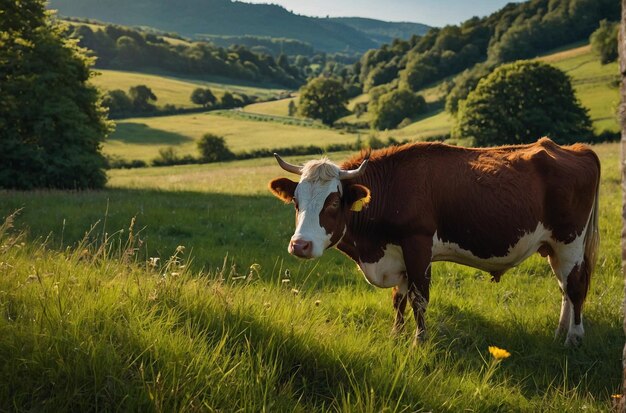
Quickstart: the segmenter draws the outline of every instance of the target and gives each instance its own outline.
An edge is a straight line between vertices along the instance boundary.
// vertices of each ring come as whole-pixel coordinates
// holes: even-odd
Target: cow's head
[[[302,258],[313,258],[321,256],[324,250],[337,244],[345,233],[347,224],[350,214],[360,211],[370,200],[370,192],[367,187],[349,182],[364,173],[368,162],[367,157],[356,170],[344,171],[327,159],[311,161],[302,166],[298,166],[287,163],[275,153],[278,163],[286,171],[301,175],[300,182],[295,182],[286,178],[278,178],[270,182],[269,187],[273,194],[285,202],[293,202],[296,210],[296,230],[289,243],[288,249],[289,253]]]

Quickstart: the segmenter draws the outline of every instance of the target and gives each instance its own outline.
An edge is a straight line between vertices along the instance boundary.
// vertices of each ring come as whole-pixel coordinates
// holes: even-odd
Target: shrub
[[[556,142],[562,144],[588,140],[593,136],[590,119],[586,110],[580,104],[575,95],[568,76],[560,70],[543,62],[532,61],[520,61],[501,66],[484,79],[479,82],[477,86],[460,105],[456,124],[452,134],[454,138],[472,138],[477,146],[530,143],[543,136],[548,136]]]
[[[204,162],[213,162],[224,161],[234,159],[235,155],[228,147],[225,142],[224,138],[207,132],[198,142],[197,145],[200,152],[200,160]]]
[[[609,22],[603,19],[600,23],[599,28],[591,34],[590,39],[591,48],[595,54],[599,56],[602,64],[606,64],[617,60],[618,54],[618,41],[619,23],[615,22]]]
[[[84,50],[78,48],[75,43],[65,38],[63,27],[50,18],[43,0],[3,2],[0,23],[0,187],[21,189],[44,188],[68,188],[72,189],[101,188],[106,183],[105,158],[100,152],[101,144],[110,130],[110,125],[106,120],[106,111],[101,107],[99,91],[89,82],[91,60],[84,55]]]
[[[193,90],[193,91],[190,97],[192,103],[196,104],[201,105],[205,108],[209,105],[215,104],[217,100],[211,90],[207,88],[197,88]]]
[[[405,89],[398,89],[383,95],[379,98],[377,104],[370,106],[370,111],[372,115],[371,127],[379,130],[395,128],[403,119],[413,117],[424,112],[427,107],[425,100],[422,96]]]
[[[321,120],[324,124],[329,125],[342,116],[347,112],[345,105],[347,100],[346,91],[338,80],[319,77],[312,80],[300,90],[300,95],[298,107],[301,114],[306,117]]]

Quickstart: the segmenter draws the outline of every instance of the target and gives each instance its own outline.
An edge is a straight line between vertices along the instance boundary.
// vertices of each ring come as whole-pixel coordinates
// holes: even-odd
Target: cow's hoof
[[[578,347],[582,344],[583,338],[583,336],[579,335],[572,334],[568,334],[564,344],[567,347]]]
[[[554,336],[555,340],[559,339],[566,336],[567,331],[567,327],[564,327],[560,326],[555,329]]]
[[[423,331],[419,331],[414,337],[412,345],[415,347],[419,346],[425,342],[427,338],[427,334],[426,331],[422,330]]]

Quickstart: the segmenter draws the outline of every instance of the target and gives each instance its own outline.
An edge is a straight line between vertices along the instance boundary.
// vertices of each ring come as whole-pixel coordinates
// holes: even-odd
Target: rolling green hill
[[[582,105],[588,109],[596,134],[604,131],[615,132],[620,131],[616,115],[617,107],[620,99],[616,81],[618,77],[617,63],[601,65],[597,56],[592,53],[589,45],[583,45],[575,44],[568,48],[561,48],[557,51],[537,58],[558,67],[571,77],[576,94]],[[442,107],[418,118],[412,123],[404,127],[379,133],[381,137],[386,138],[391,136],[397,139],[425,139],[432,136],[438,136],[448,134],[455,119],[442,109]],[[443,84],[439,82],[419,92],[425,96],[427,101],[433,102],[446,98],[441,93]],[[367,113],[362,118],[357,119],[352,115],[340,120],[341,122],[356,123],[368,121]],[[367,101],[369,97],[365,93],[352,101]]]
[[[414,35],[423,36],[431,27],[425,24],[408,22],[389,22],[372,19],[356,17],[340,17],[330,19],[342,23],[367,34],[379,44],[390,43],[395,39],[408,39]]]
[[[49,7],[58,10],[61,15],[96,19],[107,22],[133,26],[150,26],[158,29],[177,33],[191,37],[210,35],[241,36],[246,35],[296,39],[308,43],[318,50],[330,52],[354,51],[361,52],[378,45],[381,33],[385,32],[388,37],[395,29],[405,33],[407,28],[403,26],[388,25],[380,24],[386,28],[369,29],[365,32],[353,27],[361,25],[359,22],[348,24],[332,19],[313,18],[294,14],[279,6],[267,4],[252,4],[227,0],[181,0],[175,1],[137,0],[133,1],[109,0],[105,2],[98,0],[51,0]],[[369,34],[373,33],[375,40]]]
[[[275,98],[284,94],[286,90],[270,85],[260,85],[248,82],[233,83],[234,79],[222,79],[214,77],[203,80],[127,71],[98,69],[96,76],[92,77],[91,82],[105,91],[120,89],[127,91],[131,86],[145,85],[152,89],[158,99],[156,104],[161,107],[168,105],[174,105],[181,108],[199,107],[191,102],[190,97],[193,90],[199,87],[210,88],[214,95],[219,98],[227,91],[233,93],[241,93],[251,96],[255,96],[262,100]]]

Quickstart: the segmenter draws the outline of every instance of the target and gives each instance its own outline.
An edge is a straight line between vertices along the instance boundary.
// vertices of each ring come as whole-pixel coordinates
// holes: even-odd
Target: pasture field
[[[617,119],[617,108],[620,101],[618,83],[619,76],[618,63],[614,62],[606,65],[601,65],[598,57],[593,54],[589,45],[587,45],[539,58],[562,70],[570,76],[577,95],[584,106],[589,109],[595,132],[601,132],[605,130],[616,132],[620,130]]]
[[[248,105],[243,108],[244,111],[252,113],[265,115],[287,117],[289,114],[289,103],[293,101],[297,104],[298,99],[295,97],[290,97],[290,98],[275,100],[273,101],[261,102]]]
[[[210,88],[216,97],[221,98],[226,91],[233,93],[240,93],[265,99],[275,98],[286,91],[278,87],[265,87],[243,83],[238,84],[236,80],[228,79],[221,79],[207,80],[179,77],[163,74],[152,74],[139,72],[99,69],[95,69],[97,74],[91,79],[92,83],[104,90],[123,89],[126,93],[131,86],[144,85],[150,87],[158,98],[156,104],[161,107],[168,103],[183,108],[195,108],[200,107],[191,102],[190,97],[193,90],[199,87]]]
[[[596,133],[607,131],[615,132],[619,130],[616,114],[617,107],[619,103],[619,93],[617,84],[613,83],[618,77],[617,63],[601,65],[598,57],[593,54],[588,44],[559,50],[538,58],[559,68],[568,74],[571,78],[575,91],[583,106],[589,109],[589,113]],[[447,134],[453,125],[454,119],[441,108],[418,119],[410,125],[396,130],[382,132],[382,137],[391,136],[404,139],[420,140],[431,136]],[[443,81],[419,92],[424,96],[429,103],[445,100],[445,90]],[[366,112],[359,120],[353,114],[340,120],[349,123],[364,122],[369,121],[370,117]],[[352,110],[356,102],[367,101],[367,95],[362,95],[350,101],[348,107]]]
[[[200,113],[144,118],[131,118],[117,121],[115,131],[103,145],[103,152],[109,155],[119,156],[125,159],[138,159],[149,161],[157,157],[160,149],[171,146],[176,149],[179,155],[198,155],[197,142],[205,133],[213,133],[224,138],[230,149],[235,152],[266,148],[289,147],[300,145],[312,145],[325,146],[330,144],[354,142],[357,136],[315,124],[311,126],[301,126],[289,124],[293,121],[269,118],[251,119],[246,115],[238,116],[236,112],[224,114],[217,112]],[[300,122],[295,118],[293,122]]]
[[[454,264],[434,263],[431,303],[426,316],[430,334],[426,343],[412,348],[410,333],[394,338],[389,334],[393,318],[390,291],[369,286],[349,259],[332,250],[316,261],[299,261],[287,255],[286,246],[293,229],[293,208],[271,197],[264,188],[269,179],[285,174],[268,159],[225,164],[111,171],[109,188],[94,192],[0,192],[0,216],[4,217],[21,207],[11,230],[6,223],[0,230],[0,327],[3,338],[0,342],[0,405],[16,410],[215,411],[289,411],[378,412],[611,411],[611,394],[619,392],[621,381],[621,307],[623,288],[620,266],[621,209],[617,144],[595,145],[603,166],[600,211],[601,244],[597,268],[585,308],[586,341],[580,348],[567,348],[553,338],[560,306],[560,292],[545,260],[537,255],[503,276],[501,283],[490,283],[488,274]],[[512,356],[496,365],[486,350],[491,344],[509,350]],[[415,327],[411,316],[406,331]]]

